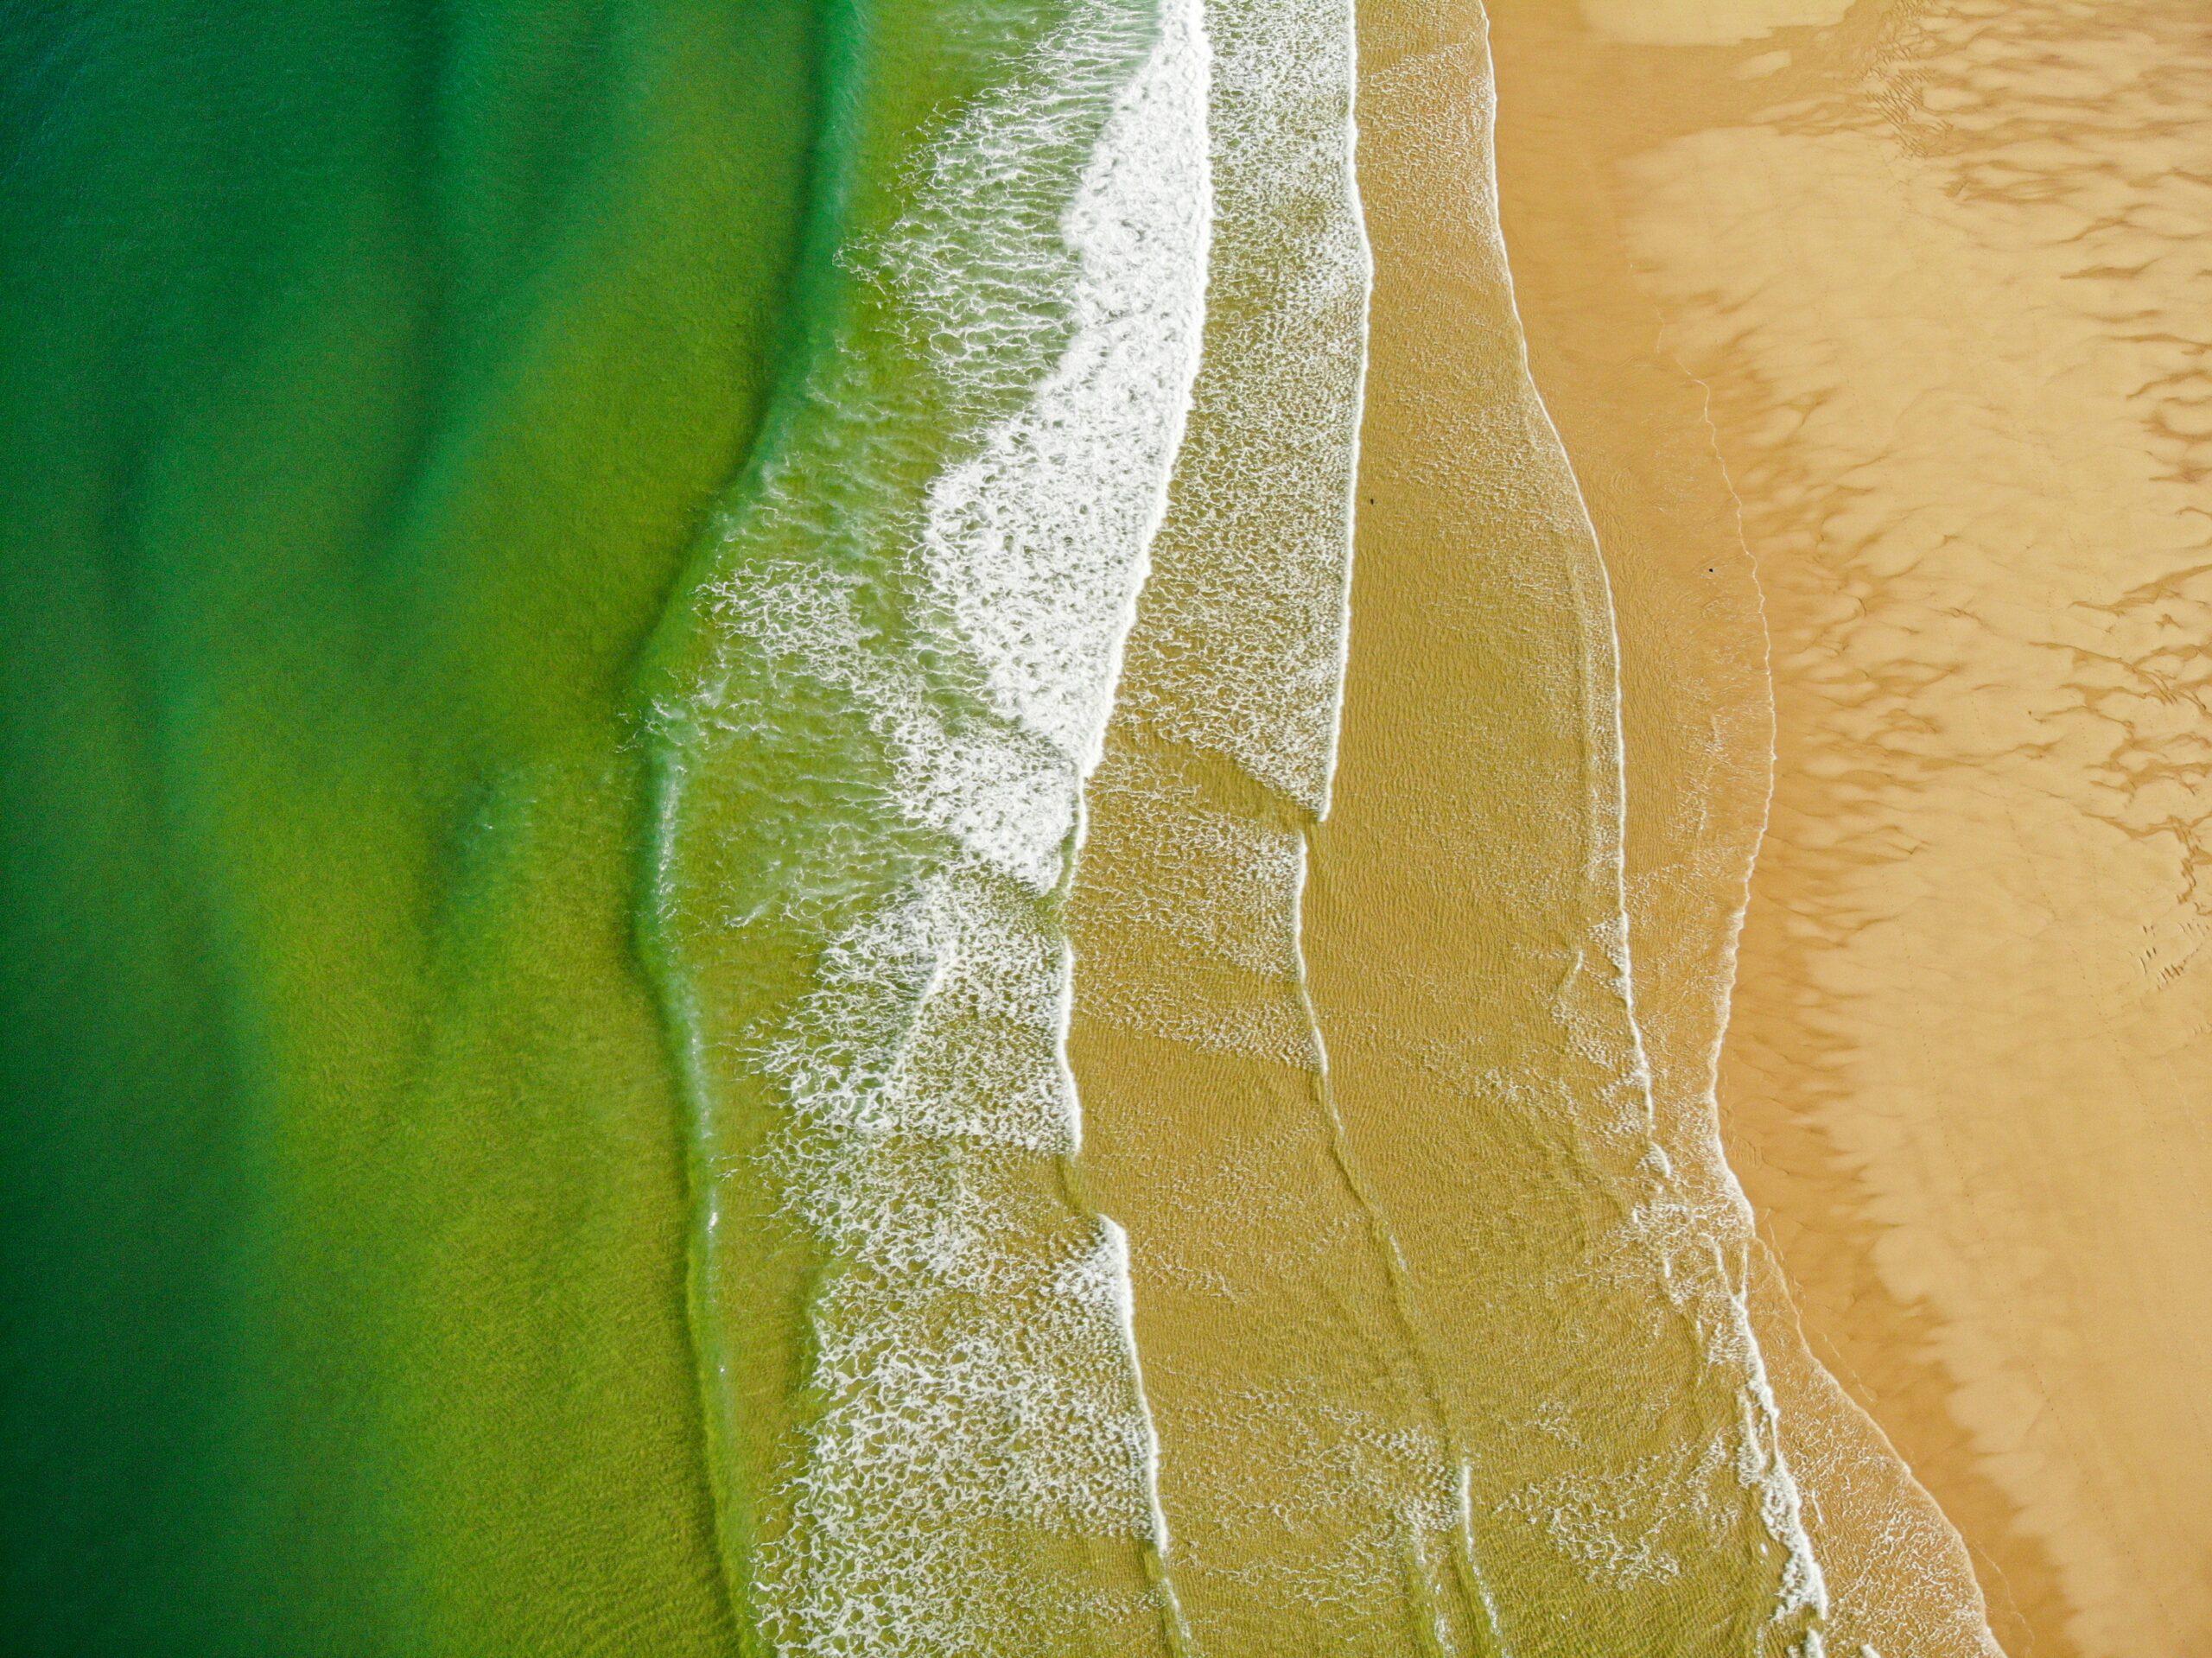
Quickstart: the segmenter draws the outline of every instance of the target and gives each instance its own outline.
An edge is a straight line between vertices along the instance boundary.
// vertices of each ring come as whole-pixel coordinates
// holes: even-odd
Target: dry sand
[[[1631,863],[1664,889],[1691,845],[1640,804],[1698,795],[1681,740],[1742,683],[1742,589],[1700,606],[1694,544],[1737,545],[1685,415],[1704,402],[1764,592],[1777,716],[1773,818],[1758,864],[1720,1085],[1730,1146],[1818,1350],[1966,1534],[2009,1649],[2128,1658],[2212,1651],[2212,1441],[2199,1388],[2212,1349],[2212,1153],[2201,1106],[2212,1067],[2212,684],[2206,316],[2212,315],[2212,25],[2192,3],[1859,5],[1833,29],[1744,27],[1745,6],[1715,7],[1707,32],[1620,29],[1618,7],[1585,6],[1611,41],[1549,0],[1500,0],[1498,22],[1506,226],[1542,382],[1586,481],[1624,600],[1630,693]],[[1707,786],[1718,844],[1740,845],[1742,779],[1726,740]],[[1694,908],[1644,892],[1638,946],[1694,919]]]

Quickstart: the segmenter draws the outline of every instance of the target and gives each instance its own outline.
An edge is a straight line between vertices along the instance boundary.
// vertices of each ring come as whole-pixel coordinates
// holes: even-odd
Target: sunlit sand
[[[2209,43],[2191,6],[1859,6],[1835,30],[1708,31],[1734,51],[1615,48],[1583,85],[1592,133],[1531,124],[1526,142],[1558,149],[1656,311],[1641,373],[1703,398],[1765,601],[1777,710],[1774,806],[1751,891],[1719,1097],[1735,1157],[1820,1354],[1903,1452],[1971,1545],[1999,1636],[2017,1651],[2147,1655],[2196,1650],[2212,1634],[2212,1445],[2196,1381],[2206,1372],[2212,1154],[2197,1115],[2208,1064],[2208,689],[2203,321],[2212,288]],[[1649,415],[1593,402],[1605,388],[1564,289],[1554,367],[1571,448],[1579,417],[1596,444]],[[1568,47],[1503,5],[1502,98],[1540,103]],[[1720,576],[1738,556],[1708,480],[1696,513],[1668,520],[1624,494],[1623,526],[1676,523],[1712,539]],[[1529,194],[1520,212],[1562,283],[1560,213]],[[1618,569],[1640,554],[1627,538],[1608,543]]]

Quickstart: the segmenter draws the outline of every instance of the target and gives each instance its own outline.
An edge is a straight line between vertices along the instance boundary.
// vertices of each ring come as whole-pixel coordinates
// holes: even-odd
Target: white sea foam
[[[736,1569],[775,1649],[829,1655],[1071,1651],[1068,1631],[1172,1620],[1172,1591],[1131,1574],[1090,1584],[1039,1566],[1059,1538],[1084,1560],[1090,1539],[1165,1552],[1154,1438],[1136,1361],[1127,1248],[1117,1227],[1066,1197],[1056,1169],[1079,1146],[1080,1120],[1065,1050],[1071,965],[1058,912],[1085,773],[1096,763],[1126,632],[1183,428],[1198,351],[1211,200],[1204,124],[1209,55],[1196,0],[1149,9],[1093,0],[937,141],[899,224],[845,261],[889,299],[944,397],[908,410],[834,349],[748,501],[727,521],[726,573],[709,587],[723,662],[744,659],[768,696],[829,696],[874,733],[890,783],[878,805],[906,854],[904,882],[838,924],[794,1013],[750,1045],[751,1063],[780,1086],[785,1115],[745,1176],[763,1178],[833,1264],[810,1305],[812,1417],[762,1540]],[[868,485],[941,437],[944,408],[1002,410],[957,440],[909,520],[885,517]],[[743,703],[727,673],[670,721],[678,746],[722,742],[778,711]],[[916,638],[891,638],[878,617],[887,584],[907,593]],[[846,913],[796,883],[771,899],[787,916]],[[1055,201],[1049,161],[1087,145],[1071,193]],[[1043,357],[1027,385],[1007,377]]]
[[[1132,651],[1130,711],[1156,732],[1224,755],[1313,815],[1325,810],[1334,758],[1347,634],[1351,510],[1371,264],[1352,174],[1353,33],[1347,5],[1217,0],[1208,14],[1217,62],[1211,134],[1219,217],[1206,360],[1196,385],[1192,434],[1176,471],[1173,513],[1156,550],[1157,570]]]
[[[1334,762],[1347,637],[1353,490],[1371,265],[1353,176],[1354,39],[1351,6],[1335,0],[1213,0],[1206,13],[1217,59],[1210,126],[1217,210],[1205,358],[1194,391],[1194,412],[1129,651],[1121,719],[1132,734],[1229,761],[1276,797],[1274,810],[1209,802],[1174,759],[1146,745],[1125,745],[1096,791],[1117,801],[1117,831],[1132,854],[1117,861],[1113,923],[1142,944],[1122,968],[1109,955],[1087,963],[1086,1003],[1106,1018],[1199,1045],[1315,1068],[1320,1053],[1299,991],[1296,924],[1305,860],[1302,826],[1325,810]]]

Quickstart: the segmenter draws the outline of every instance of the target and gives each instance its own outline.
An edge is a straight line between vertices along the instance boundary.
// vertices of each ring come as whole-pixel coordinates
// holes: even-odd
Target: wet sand
[[[1713,1131],[1716,1061],[1735,979],[1738,922],[1767,810],[1773,737],[1763,595],[1707,415],[1708,392],[1666,350],[1659,308],[1637,283],[1619,222],[1616,160],[1759,98],[1733,72],[1743,53],[1662,54],[1677,73],[1656,85],[1640,55],[1593,34],[1571,10],[1535,0],[1495,0],[1491,33],[1499,81],[1501,209],[1535,375],[1574,462],[1612,581],[1623,659],[1629,908],[1641,1028],[1653,1070],[1656,1113],[1678,1156]],[[1783,1280],[1762,1250],[1748,1285],[1761,1347],[1778,1402],[1784,1447],[1807,1498],[1808,1527],[1831,1592],[1830,1649],[1934,1654],[1986,1651],[1986,1613],[1959,1537],[1882,1431],[1827,1373],[1809,1349]],[[1674,16],[1673,38],[1757,36],[1751,18]]]
[[[1714,28],[1701,45],[1598,39],[1563,5],[1497,6],[1506,227],[1542,383],[1584,476],[1624,602],[1631,871],[1657,872],[1635,903],[1637,950],[1697,919],[1668,874],[1707,834],[1741,845],[1742,767],[1717,761],[1700,786],[1681,740],[1742,683],[1744,591],[1698,607],[1694,541],[1725,549],[1713,586],[1747,546],[1764,594],[1777,712],[1773,812],[1754,877],[1719,1085],[1729,1147],[1818,1352],[1964,1533],[2008,1649],[2097,1656],[2196,1652],[2212,1642],[2212,1441],[2196,1388],[2212,1345],[2212,1153],[2197,1105],[2212,1064],[2212,985],[2205,964],[2212,673],[2202,654],[2212,605],[2204,481],[2212,393],[2202,372],[2212,228],[2212,37],[2187,4],[1858,6],[1833,29]],[[1739,543],[1685,424],[1694,398],[1742,512]],[[1678,835],[1638,800],[1690,798],[1704,790],[1713,826]],[[1637,690],[1638,658],[1675,712]]]
[[[1318,830],[1304,940],[1348,1143],[1389,1223],[1448,1419],[1471,1473],[1471,1552],[1495,1598],[1504,1651],[1678,1653],[1783,1648],[1805,1610],[1791,1585],[1794,1492],[1741,1476],[1767,1453],[1758,1408],[1734,1366],[1746,1358],[1727,1267],[1729,1215],[1714,1215],[1690,1145],[1663,1172],[1624,954],[1617,670],[1610,594],[1577,484],[1529,378],[1494,209],[1482,8],[1380,3],[1363,9],[1361,180],[1377,261],[1342,758],[1333,811]]]
[[[1479,6],[1380,6],[1362,20],[1362,183],[1377,260],[1343,752],[1333,809],[1323,823],[1160,731],[1142,613],[1105,765],[1096,781],[1074,923],[1078,968],[1073,1057],[1089,1123],[1084,1161],[1098,1205],[1126,1224],[1178,1585],[1201,1648],[1491,1653],[1735,1651],[1801,1616],[1781,1608],[1784,1559],[1734,1458],[1739,1375],[1705,1354],[1737,1338],[1709,1242],[1661,1236],[1680,1195],[1653,1182],[1641,1052],[1623,977],[1616,672],[1605,573],[1564,454],[1530,384],[1493,217]],[[1288,883],[1253,871],[1294,862],[1312,842],[1302,936],[1327,1066],[1306,1032]],[[1693,1305],[1669,1302],[1662,1255],[1680,1245]],[[1172,524],[1157,554],[1171,575],[1180,553]]]

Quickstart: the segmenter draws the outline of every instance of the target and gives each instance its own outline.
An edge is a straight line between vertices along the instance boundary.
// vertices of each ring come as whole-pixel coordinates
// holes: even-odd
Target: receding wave
[[[1132,1342],[1126,1252],[1118,1228],[1089,1207],[1072,1166],[1081,1124],[1064,1049],[1071,967],[1061,917],[1085,773],[1094,764],[1196,368],[1209,220],[1205,40],[1194,3],[1084,5],[944,128],[911,175],[905,213],[841,254],[856,295],[764,467],[723,519],[718,568],[701,588],[705,664],[658,708],[664,751],[658,937],[671,1000],[691,1041],[703,1219],[695,1297],[735,1593],[779,1649],[841,1654],[1072,1652],[1174,1636],[1154,1442]],[[719,1234],[732,1206],[772,1221],[813,1263],[786,1331],[764,1328]],[[803,1403],[769,1450],[747,1378],[785,1340]],[[730,838],[776,797],[760,860],[734,869]],[[796,962],[779,997],[741,976],[760,963]]]
[[[1361,403],[1370,262],[1353,175],[1353,36],[1350,7],[1322,1],[1218,0],[1207,11],[1217,57],[1211,136],[1217,213],[1203,361],[1189,429],[1129,651],[1113,746],[1091,792],[1117,877],[1085,894],[1090,920],[1122,929],[1131,942],[1088,958],[1086,998],[1101,1013],[1160,1035],[1310,1067],[1319,1063],[1318,1040],[1300,993],[1297,915],[1306,859],[1304,829],[1327,807],[1348,633],[1353,476]],[[1225,764],[1244,786],[1205,775]]]
[[[1120,1150],[1092,1159],[1129,1215],[1148,1306],[1169,1511],[1193,1517],[1177,1580],[1199,1643],[1208,1650],[1479,1650],[1485,1616],[1465,1521],[1464,1467],[1452,1452],[1387,1221],[1364,1186],[1336,1118],[1300,938],[1311,832],[1327,810],[1342,699],[1370,264],[1354,176],[1354,18],[1343,0],[1212,0],[1206,15],[1217,64],[1210,108],[1216,208],[1203,363],[1103,763],[1087,791],[1091,829],[1073,908],[1079,1014],[1121,1034],[1084,1077]],[[1294,1361],[1282,1352],[1287,1318],[1300,1331]]]

